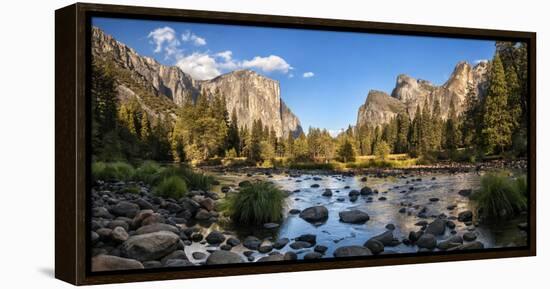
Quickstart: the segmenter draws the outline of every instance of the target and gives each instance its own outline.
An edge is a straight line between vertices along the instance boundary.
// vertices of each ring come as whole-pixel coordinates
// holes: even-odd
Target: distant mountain
[[[149,57],[141,56],[133,49],[118,41],[98,28],[92,27],[92,52],[93,58],[110,64],[117,70],[116,77],[123,81],[117,81],[119,97],[122,101],[132,98],[137,99],[144,110],[153,115],[164,118],[168,115],[175,117],[174,110],[188,100],[195,101],[200,92],[205,92],[209,98],[213,98],[214,94],[218,93],[226,98],[228,112],[236,111],[239,127],[246,126],[250,129],[254,120],[260,119],[264,125],[272,126],[278,136],[298,135],[303,131],[299,119],[291,111],[280,97],[280,87],[278,82],[250,70],[240,70],[221,75],[213,79],[204,81],[194,79],[176,66],[166,66]]]
[[[458,114],[464,110],[465,98],[470,84],[478,95],[483,96],[487,88],[487,82],[488,62],[481,62],[473,67],[466,62],[459,62],[456,66],[450,78],[441,86],[437,86],[425,80],[418,80],[407,75],[402,74],[397,77],[396,85],[391,94],[391,96],[384,92],[373,90],[370,91],[364,104],[359,107],[357,119],[357,126],[364,125],[371,125],[375,126],[387,123],[400,112],[407,112],[411,119],[415,116],[417,106],[423,107],[424,102],[427,98],[430,107],[433,107],[436,100],[440,101],[442,116],[445,120],[448,116],[451,101],[454,101]]]

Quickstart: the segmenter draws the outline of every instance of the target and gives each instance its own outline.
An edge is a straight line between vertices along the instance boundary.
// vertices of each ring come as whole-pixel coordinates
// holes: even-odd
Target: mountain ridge
[[[396,83],[390,95],[385,92],[374,90],[369,91],[364,104],[360,106],[358,110],[356,126],[367,125],[377,126],[387,123],[400,112],[406,112],[412,120],[415,116],[417,106],[423,107],[424,102],[427,101],[429,106],[433,108],[436,101],[439,101],[443,120],[448,118],[451,102],[454,102],[457,113],[460,113],[464,111],[465,100],[469,87],[473,87],[475,95],[483,96],[487,88],[488,66],[488,62],[480,62],[474,66],[465,61],[458,62],[448,80],[442,85],[435,85],[429,81],[415,78],[405,74],[399,74],[396,78]]]
[[[139,55],[134,49],[117,40],[97,27],[92,27],[92,54],[94,58],[102,59],[109,62],[128,73],[134,82],[138,82],[155,95],[159,102],[164,98],[168,99],[177,107],[181,106],[187,101],[195,102],[197,97],[201,92],[205,92],[211,100],[217,93],[226,98],[227,108],[230,115],[234,109],[237,114],[238,126],[251,128],[254,121],[260,119],[262,123],[271,125],[277,136],[298,135],[303,132],[299,119],[288,107],[281,98],[279,82],[251,70],[237,70],[226,73],[209,80],[196,80],[176,66],[169,66],[161,64],[153,58]],[[120,83],[117,90],[121,99],[141,95]],[[158,111],[140,102],[145,110],[155,115],[163,114],[162,110]],[[149,102],[154,101],[154,97],[150,97]]]

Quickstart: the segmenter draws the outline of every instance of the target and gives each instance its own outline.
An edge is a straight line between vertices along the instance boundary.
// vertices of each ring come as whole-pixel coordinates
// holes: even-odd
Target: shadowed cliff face
[[[102,59],[124,70],[136,82],[159,98],[159,102],[167,99],[175,105],[180,106],[188,100],[195,101],[200,91],[204,91],[210,98],[217,93],[226,98],[227,109],[230,114],[235,108],[239,127],[246,126],[250,129],[254,120],[260,119],[264,125],[272,126],[278,136],[288,135],[288,133],[299,134],[302,130],[299,120],[281,100],[279,83],[276,81],[249,70],[234,71],[206,81],[195,80],[176,66],[165,66],[151,58],[138,55],[136,51],[119,42],[99,29],[95,27],[92,30],[92,54],[94,58]],[[124,100],[134,96],[140,101],[140,94],[127,87],[119,87],[119,98]],[[142,103],[145,110],[155,115],[163,114]]]
[[[377,91],[370,91],[364,104],[359,108],[357,120],[357,125],[380,125],[388,122],[400,112],[403,111],[407,112],[411,118],[414,118],[417,106],[423,107],[425,101],[427,100],[429,105],[433,107],[437,99],[441,106],[442,118],[447,120],[451,101],[454,101],[457,112],[460,113],[464,111],[465,98],[468,91],[468,87],[472,86],[478,95],[483,96],[487,87],[487,79],[488,63],[482,62],[473,67],[469,64],[465,62],[459,62],[450,77],[443,85],[439,86],[433,84],[428,81],[416,79],[404,74],[397,76],[396,85],[391,94],[391,96],[383,92]]]

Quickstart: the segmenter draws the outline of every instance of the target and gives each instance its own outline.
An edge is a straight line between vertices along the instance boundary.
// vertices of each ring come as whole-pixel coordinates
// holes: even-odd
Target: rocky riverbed
[[[92,189],[92,214],[90,240],[92,247],[92,271],[99,271],[188,266],[250,262],[258,262],[407,253],[427,251],[467,250],[488,248],[521,246],[526,244],[525,224],[526,216],[489,224],[479,222],[468,195],[479,186],[479,174],[470,172],[436,173],[403,172],[394,174],[377,173],[360,175],[346,174],[320,174],[252,172],[215,173],[221,184],[211,192],[193,191],[181,200],[165,199],[152,195],[150,187],[142,183],[120,182],[97,182]],[[238,192],[240,181],[269,180],[287,192],[284,216],[282,223],[269,223],[259,227],[240,227],[233,224],[216,210],[216,205],[225,195]],[[128,187],[139,188],[138,192],[129,192]]]

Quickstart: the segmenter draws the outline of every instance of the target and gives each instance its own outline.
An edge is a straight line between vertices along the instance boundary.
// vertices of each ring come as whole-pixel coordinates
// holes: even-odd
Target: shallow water
[[[252,179],[270,180],[282,189],[292,192],[296,190],[301,190],[290,194],[286,200],[285,217],[279,228],[271,230],[252,228],[236,228],[217,224],[202,230],[205,236],[213,229],[230,232],[242,240],[249,235],[275,240],[284,237],[292,239],[304,234],[316,234],[317,244],[327,246],[328,250],[324,256],[329,258],[337,247],[348,245],[362,245],[370,238],[386,231],[385,226],[389,224],[395,224],[394,237],[402,241],[411,231],[417,231],[421,228],[414,223],[424,220],[429,222],[442,213],[448,216],[457,216],[459,212],[467,210],[475,211],[469,198],[458,195],[460,189],[475,189],[479,187],[480,176],[474,173],[460,173],[458,174],[424,174],[417,176],[377,178],[369,177],[366,182],[361,182],[361,176],[353,177],[338,175],[304,175],[294,178],[283,175],[274,175],[271,179],[264,176],[254,176]],[[525,245],[525,235],[516,227],[519,222],[524,221],[524,216],[497,224],[473,226],[469,228],[477,234],[477,241],[481,241],[487,248]],[[328,221],[320,225],[313,225],[303,220],[297,215],[291,215],[287,213],[290,209],[302,209],[323,204],[329,211]],[[338,213],[350,209],[359,209],[369,214],[370,220],[364,224],[349,224],[340,222]],[[372,202],[368,201],[368,196],[360,196],[356,202],[351,202],[347,194],[352,190],[360,190],[365,185],[380,193],[372,195]],[[251,179],[241,174],[227,174],[218,176],[222,183],[235,185],[243,179]],[[417,252],[418,247],[401,244],[394,247],[386,247],[384,251],[391,251],[400,253]],[[209,247],[195,243],[185,249],[190,253],[196,251],[206,251]],[[460,236],[469,229],[463,223],[455,220],[456,230]],[[428,218],[419,218],[416,213],[425,206]],[[443,236],[438,236],[437,240],[444,240],[452,236],[448,228]],[[333,191],[332,197],[325,197],[321,195],[327,187]],[[398,213],[403,203],[410,204],[406,213]],[[297,251],[299,258],[314,248]],[[240,245],[231,250],[240,252],[248,250]],[[292,241],[279,252],[292,250],[289,246]],[[448,205],[456,205],[455,209],[447,210]],[[253,256],[260,257],[264,255],[257,252]],[[318,184],[319,188],[310,188],[314,184]],[[435,203],[429,198],[439,198]],[[383,196],[387,200],[378,200]],[[322,178],[314,181],[314,177]]]

